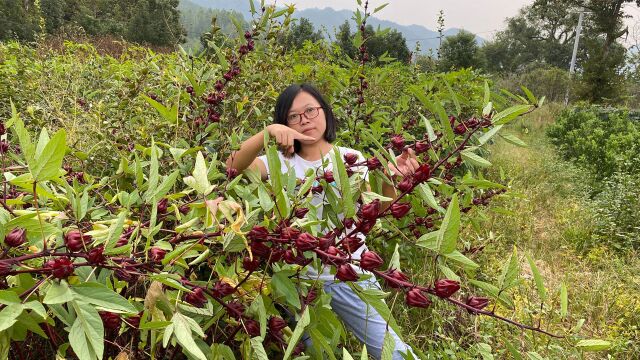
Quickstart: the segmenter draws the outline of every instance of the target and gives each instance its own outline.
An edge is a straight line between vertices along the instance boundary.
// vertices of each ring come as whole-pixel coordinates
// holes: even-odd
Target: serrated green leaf
[[[561,304],[560,315],[562,318],[566,317],[568,312],[568,293],[567,289],[566,284],[562,283],[561,285],[560,292],[560,306]]]
[[[515,105],[517,106],[510,107],[498,113],[493,116],[492,121],[493,125],[497,125],[506,124],[525,113],[531,109],[531,105]]]
[[[391,333],[387,331],[384,336],[383,345],[381,353],[381,360],[392,360],[393,358],[393,353],[395,349],[395,340],[391,334]]]
[[[125,298],[101,284],[93,282],[85,282],[71,287],[74,299],[96,305],[114,312],[137,313],[137,309]]]
[[[582,340],[577,343],[576,347],[583,351],[603,351],[607,350],[611,347],[611,343],[608,341],[596,339],[590,339],[588,340]]]
[[[85,360],[102,359],[104,347],[104,328],[101,318],[96,310],[91,305],[74,301],[70,303],[72,304],[77,316],[71,328],[69,335],[69,341],[76,354],[80,360]]]
[[[511,134],[505,134],[500,136],[503,138],[508,142],[517,146],[523,147],[527,147],[528,146],[526,143],[516,136]]]
[[[519,264],[516,247],[514,245],[512,253],[508,261],[503,266],[502,272],[499,278],[499,288],[503,291],[508,289],[513,286],[517,283],[517,279],[519,272]]]
[[[17,303],[19,304],[10,304],[3,308],[0,312],[0,333],[12,327],[16,323],[18,318],[22,313],[24,309],[23,304]]]
[[[44,148],[41,155],[35,160],[35,164],[30,170],[34,179],[39,182],[53,179],[58,177],[61,173],[61,168],[66,148],[66,131],[62,130],[57,131]]]
[[[437,250],[439,254],[447,254],[453,252],[456,248],[456,247],[460,224],[460,211],[458,201],[458,195],[454,194],[449,205],[446,213],[441,225],[441,227],[438,233],[437,242]]]
[[[534,261],[529,254],[526,254],[526,257],[531,270],[533,275],[534,281],[536,285],[537,291],[541,301],[544,302],[547,298],[547,294],[543,279]]]
[[[303,313],[298,321],[293,333],[289,339],[288,345],[284,355],[283,360],[287,360],[291,355],[294,349],[304,332],[306,327],[309,325],[310,321],[309,307],[306,307]]]
[[[182,347],[186,351],[194,357],[200,360],[207,360],[206,356],[200,349],[197,345],[193,337],[192,328],[189,323],[189,319],[180,313],[176,312],[172,318],[173,331],[177,341]]]

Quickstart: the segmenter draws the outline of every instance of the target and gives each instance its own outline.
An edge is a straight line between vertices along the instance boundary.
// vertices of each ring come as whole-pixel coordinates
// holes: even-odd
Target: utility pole
[[[571,80],[575,71],[575,66],[578,48],[579,46],[579,41],[582,27],[582,23],[584,15],[584,10],[581,10],[579,15],[578,24],[576,30],[576,34],[570,67],[569,74],[569,79]],[[571,82],[569,82],[566,92],[565,97],[565,106],[568,105]]]

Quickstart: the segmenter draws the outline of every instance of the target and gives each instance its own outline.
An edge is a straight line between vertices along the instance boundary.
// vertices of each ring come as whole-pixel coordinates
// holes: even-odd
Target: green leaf
[[[515,105],[517,106],[510,107],[493,116],[492,121],[494,125],[506,124],[525,113],[531,109],[531,105]]]
[[[43,304],[60,304],[68,302],[73,300],[73,294],[70,290],[68,285],[64,280],[59,283],[55,282],[51,282],[49,287],[43,300]]]
[[[145,199],[147,201],[154,199],[159,200],[166,195],[169,190],[173,187],[177,179],[180,174],[180,170],[176,170],[168,176],[164,178],[163,182],[161,184],[155,191],[151,196]]]
[[[180,313],[178,312],[174,314],[172,319],[173,329],[176,339],[183,349],[194,357],[201,360],[207,360],[205,355],[196,344],[192,334],[192,328],[189,322],[189,319]]]
[[[528,101],[529,99],[530,104],[535,104],[537,103],[537,99],[529,89],[522,85],[521,88],[527,97]]]
[[[485,79],[484,86],[484,93],[483,102],[484,106],[486,106],[491,103],[490,102],[491,93],[488,82]]]
[[[377,13],[378,12],[384,8],[389,4],[387,3],[384,4],[379,6],[374,9],[373,13]]]
[[[400,244],[396,243],[395,249],[393,254],[389,263],[389,267],[390,269],[394,269],[401,270],[400,265],[399,245]]]
[[[560,292],[560,303],[561,307],[560,312],[560,316],[564,318],[567,316],[568,310],[568,294],[566,284],[562,283],[561,285]]]
[[[344,213],[345,218],[352,218],[356,212],[351,190],[351,187],[344,163],[341,158],[341,156],[338,148],[334,147],[331,158],[333,165],[333,169],[335,174],[337,174],[336,179],[341,190],[341,199],[343,203]]]
[[[401,339],[402,335],[401,330],[391,312],[387,304],[383,300],[384,293],[376,289],[364,289],[359,285],[355,283],[349,283],[349,285],[363,302],[374,308],[396,333]]]
[[[251,346],[254,352],[253,354],[255,359],[256,358],[260,360],[269,360],[269,359],[262,343],[262,339],[259,337],[255,337],[250,339]]]
[[[460,222],[460,211],[458,203],[458,195],[454,193],[438,233],[437,242],[437,250],[439,254],[445,254],[453,252],[456,249],[456,245],[459,232]]]
[[[207,174],[208,174],[207,167],[204,157],[201,151],[197,152],[195,166],[191,176],[187,177],[183,179],[186,184],[195,190],[200,194],[207,195],[213,188],[208,179]]]
[[[486,292],[489,295],[498,300],[501,304],[510,309],[514,309],[513,301],[504,293],[500,293],[499,288],[491,284],[484,282],[476,280],[470,280],[469,282],[475,286],[480,288]]]
[[[503,125],[499,125],[492,127],[489,131],[485,132],[478,140],[479,141],[479,145],[483,145],[495,135],[502,129]]]
[[[354,360],[352,356],[350,354],[346,348],[347,347],[343,347],[343,360]]]
[[[425,125],[427,135],[429,140],[431,141],[435,141],[436,139],[435,133],[433,128],[430,122],[426,117],[421,114],[419,114]]]
[[[73,301],[71,303],[76,312],[76,318],[71,328],[69,335],[69,341],[76,354],[80,360],[85,360],[102,359],[104,347],[104,330],[101,318],[96,310],[90,304],[80,303]]]
[[[393,353],[395,349],[395,340],[391,334],[391,333],[387,331],[384,336],[383,345],[381,353],[381,360],[392,360],[393,358]]]
[[[60,175],[60,170],[65,153],[66,145],[66,132],[62,129],[57,131],[41,152],[43,153],[36,159],[34,166],[30,170],[33,177],[36,181],[44,181],[56,178]]]
[[[502,272],[499,278],[499,288],[503,291],[513,286],[517,283],[517,279],[519,272],[519,263],[517,253],[517,249],[514,245],[513,251],[507,263],[503,267]]]
[[[170,108],[168,108],[156,101],[152,99],[145,95],[141,95],[145,100],[156,109],[163,119],[172,124],[177,124],[178,122],[179,94],[177,100],[178,103]]]
[[[465,256],[457,250],[447,254],[442,255],[446,258],[459,263],[465,268],[471,270],[473,270],[479,268],[479,265]]]
[[[288,277],[292,273],[289,271],[281,271],[273,275],[270,286],[271,286],[274,292],[277,297],[284,297],[288,303],[298,309],[302,308],[301,306],[297,290],[291,279]]]
[[[17,321],[18,316],[22,313],[24,308],[22,304],[10,304],[3,308],[0,312],[0,332],[4,331],[12,327]]]
[[[526,143],[516,136],[511,134],[505,134],[500,136],[506,140],[506,141],[517,146],[523,147],[527,147],[528,146]]]
[[[96,305],[114,312],[137,313],[136,308],[125,298],[101,284],[93,282],[85,282],[71,287],[71,290],[74,294],[74,299],[82,301]]]
[[[25,127],[23,122],[16,111],[14,104],[11,101],[12,113],[12,117],[10,121],[13,129],[18,138],[21,151],[24,156],[26,161],[30,168],[33,168],[35,165],[35,146],[32,142],[29,134]]]
[[[547,294],[543,279],[534,261],[529,254],[526,254],[526,257],[531,270],[533,275],[539,297],[542,302],[546,301],[547,297]]]
[[[522,357],[518,350],[517,350],[513,344],[511,344],[505,337],[504,342],[505,346],[513,358],[515,360],[522,360]]]
[[[309,307],[306,307],[303,313],[298,321],[293,333],[289,339],[288,345],[284,355],[283,360],[287,360],[290,356],[302,335],[307,325],[309,325],[310,321]]]
[[[460,152],[460,153],[463,159],[468,162],[476,166],[483,167],[488,167],[492,165],[490,162],[476,154],[469,149],[465,150]]]
[[[608,341],[596,339],[590,339],[588,340],[582,340],[577,343],[576,347],[583,351],[603,351],[607,350],[611,347],[611,343]]]

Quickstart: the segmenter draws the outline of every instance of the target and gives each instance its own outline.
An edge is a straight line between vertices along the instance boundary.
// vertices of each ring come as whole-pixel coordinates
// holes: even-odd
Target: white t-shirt
[[[281,164],[281,171],[287,174],[290,168],[294,168],[297,179],[305,179],[306,169],[313,168],[317,176],[322,176],[323,171],[332,171],[331,155],[332,151],[324,155],[323,159],[312,161],[308,161],[296,154],[290,158],[286,158],[280,151],[278,154]],[[331,266],[325,266],[322,272],[318,273],[317,269],[310,265],[304,278],[311,279],[318,279],[324,281],[333,281],[335,277],[330,271]],[[324,193],[313,194],[311,205],[316,208],[318,220],[322,218]],[[358,162],[366,161],[361,152],[350,148],[336,146],[340,153],[340,160],[344,162],[344,155],[348,153],[355,153],[358,157]],[[368,249],[364,243],[362,246],[352,253],[352,259],[360,259],[362,252]],[[368,170],[366,166],[359,166],[353,170],[363,173],[363,178],[367,180]],[[269,167],[266,154],[258,157],[264,164],[269,175]],[[353,266],[354,270],[361,274],[370,274],[370,272],[364,271],[357,266]],[[365,241],[365,236],[361,232],[355,235]],[[340,220],[344,219],[344,214],[337,214]],[[355,225],[351,228],[346,230],[347,233],[354,229]],[[328,160],[323,168],[323,160]],[[340,236],[335,240],[341,240]],[[333,223],[328,226],[335,226]],[[336,186],[335,182],[331,184]]]

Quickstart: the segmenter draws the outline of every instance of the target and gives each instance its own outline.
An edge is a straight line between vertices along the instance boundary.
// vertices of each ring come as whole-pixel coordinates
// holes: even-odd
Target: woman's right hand
[[[298,140],[302,142],[307,142],[317,140],[312,137],[302,134],[291,128],[281,124],[273,124],[266,127],[266,129],[271,138],[272,136],[283,150],[286,154],[293,154],[294,150],[294,140]]]

